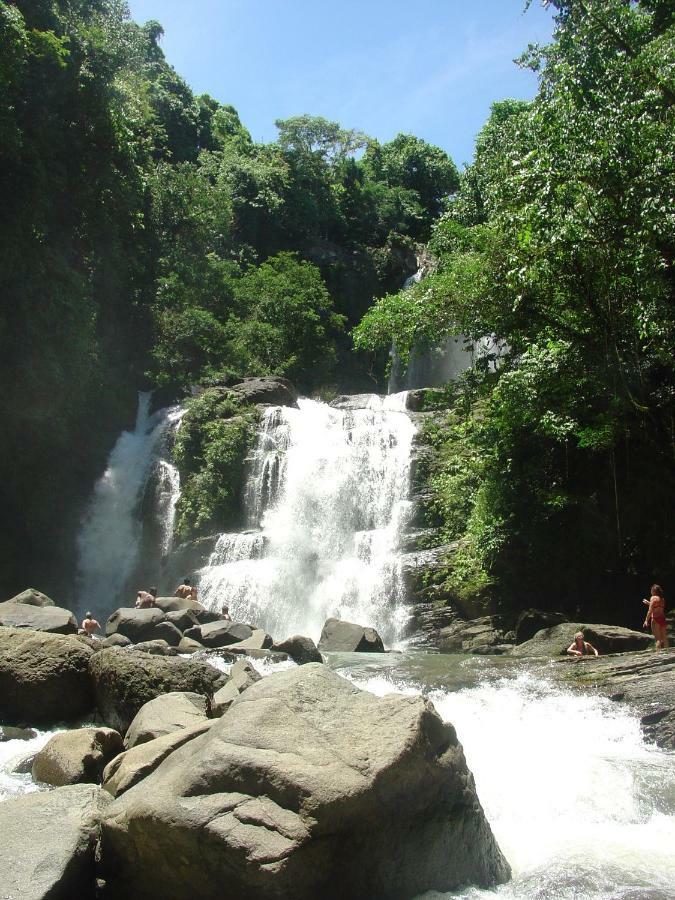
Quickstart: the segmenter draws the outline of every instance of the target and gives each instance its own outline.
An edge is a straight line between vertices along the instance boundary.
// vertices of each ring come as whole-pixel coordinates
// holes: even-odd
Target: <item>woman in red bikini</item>
[[[651,629],[656,641],[656,649],[668,648],[669,641],[665,616],[665,600],[662,588],[657,584],[653,584],[650,590],[651,596],[649,600],[645,599],[642,602],[648,606],[648,610],[643,627],[647,628],[651,623]]]

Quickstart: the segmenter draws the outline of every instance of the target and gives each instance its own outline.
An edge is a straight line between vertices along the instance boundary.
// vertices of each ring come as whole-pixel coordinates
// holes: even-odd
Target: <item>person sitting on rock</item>
[[[196,601],[197,597],[197,589],[191,583],[190,579],[186,577],[176,590],[174,596],[184,599],[192,599]]]
[[[101,627],[97,620],[94,619],[91,612],[87,610],[85,617],[82,622],[81,628],[83,633],[90,637],[95,637],[94,632],[101,629]]]
[[[139,590],[137,596],[135,603],[135,608],[147,608],[154,607],[157,594],[157,587],[150,587],[149,591]]]
[[[578,631],[574,637],[574,641],[567,649],[567,654],[577,659],[586,656],[595,655],[596,657],[599,655],[597,650],[589,642],[585,641],[583,631]]]
[[[229,611],[229,606],[227,605],[223,605],[221,613],[221,616],[224,621],[232,621]]]
[[[647,614],[643,625],[644,629],[650,626],[656,642],[656,649],[669,648],[669,641],[667,627],[667,622],[665,616],[665,600],[663,590],[659,584],[653,584],[650,590],[651,595],[649,600],[645,598],[642,602],[648,606]]]

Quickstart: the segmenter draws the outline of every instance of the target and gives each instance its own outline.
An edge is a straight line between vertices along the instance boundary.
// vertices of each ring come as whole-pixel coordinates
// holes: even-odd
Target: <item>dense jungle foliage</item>
[[[459,597],[479,594],[503,604],[559,607],[591,617],[595,612],[640,625],[639,599],[652,580],[675,584],[675,368],[675,309],[673,261],[675,246],[675,8],[670,0],[552,0],[557,28],[551,46],[529,48],[520,62],[539,73],[540,87],[534,102],[499,101],[477,140],[475,160],[462,174],[460,188],[434,226],[429,246],[436,260],[436,273],[408,291],[387,296],[375,304],[354,333],[358,348],[376,350],[396,344],[400,353],[437,343],[441,335],[462,333],[471,342],[492,334],[504,349],[498,362],[485,355],[462,382],[429,401],[450,411],[427,427],[426,438],[435,448],[429,521],[461,545],[448,574],[447,588]]]
[[[119,430],[133,421],[137,388],[163,384],[170,390],[213,375],[234,378],[252,374],[287,374],[305,389],[330,382],[338,358],[342,389],[368,384],[363,359],[353,356],[348,334],[376,296],[395,289],[415,265],[415,243],[426,240],[448,194],[458,189],[458,171],[444,152],[414,137],[402,134],[385,144],[321,118],[303,115],[278,122],[278,141],[256,144],[232,107],[193,93],[166,61],[159,45],[162,29],[158,23],[134,24],[123,0],[0,0],[0,339],[2,441],[0,445],[0,593],[23,589],[27,575],[47,591],[60,590],[56,573],[72,570],[72,546],[81,507]]]

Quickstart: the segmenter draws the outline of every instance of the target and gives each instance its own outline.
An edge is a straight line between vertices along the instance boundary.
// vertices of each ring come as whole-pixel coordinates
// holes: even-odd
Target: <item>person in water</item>
[[[83,633],[90,637],[95,637],[94,632],[100,630],[101,627],[97,620],[94,619],[91,612],[87,611],[81,626]]]
[[[150,587],[149,591],[139,590],[137,594],[135,605],[136,608],[147,608],[154,607],[157,594],[157,587]]]
[[[567,649],[567,654],[577,659],[586,656],[595,655],[596,657],[599,655],[597,650],[589,642],[585,641],[583,631],[578,631],[574,637],[574,641]]]
[[[178,587],[175,592],[174,596],[178,597],[182,599],[192,598],[193,587],[191,585],[189,578],[185,577],[182,582]],[[196,589],[194,589],[195,593],[196,595]]]
[[[651,625],[651,630],[656,642],[656,649],[663,649],[669,647],[669,641],[666,618],[665,617],[665,600],[663,590],[659,584],[652,584],[650,591],[650,599],[644,599],[643,603],[648,606],[647,614],[643,626],[645,629]]]

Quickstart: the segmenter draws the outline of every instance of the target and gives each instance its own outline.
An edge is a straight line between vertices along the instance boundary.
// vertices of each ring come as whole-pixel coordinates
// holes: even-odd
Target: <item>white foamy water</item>
[[[0,802],[10,797],[32,792],[45,788],[33,782],[30,772],[23,774],[19,774],[14,771],[15,767],[27,758],[35,755],[57,731],[48,731],[46,732],[37,732],[36,737],[28,740],[12,740],[0,742]]]
[[[248,525],[261,531],[222,536],[199,580],[200,599],[210,608],[219,609],[227,602],[234,620],[256,623],[278,638],[299,632],[317,639],[326,618],[333,616],[376,627],[389,644],[399,638],[406,616],[398,548],[409,511],[408,493],[411,443],[415,428],[405,411],[405,394],[384,398],[371,395],[360,409],[335,409],[317,401],[301,400],[298,409],[279,407],[268,409],[262,423],[245,493]]]
[[[110,612],[125,599],[124,592],[139,560],[142,531],[141,504],[144,490],[155,465],[161,461],[157,494],[159,507],[157,515],[160,520],[162,549],[168,550],[171,545],[176,504],[179,492],[178,472],[168,461],[160,459],[169,432],[180,420],[183,411],[178,407],[166,408],[150,414],[151,394],[142,392],[139,396],[139,406],[134,430],[122,433],[111,452],[106,470],[96,484],[77,539],[78,555],[78,610],[80,614],[90,607],[96,616]]]
[[[434,691],[429,694],[441,716],[455,726],[469,766],[474,775],[478,794],[494,833],[514,872],[512,881],[493,892],[472,889],[452,895],[424,894],[425,898],[455,896],[473,900],[490,897],[544,900],[629,900],[664,900],[675,897],[675,756],[643,742],[637,719],[624,707],[600,697],[569,692],[538,676],[525,675],[483,683],[479,687],[456,692]],[[385,677],[379,676],[354,682],[379,695],[395,691],[415,691]]]

